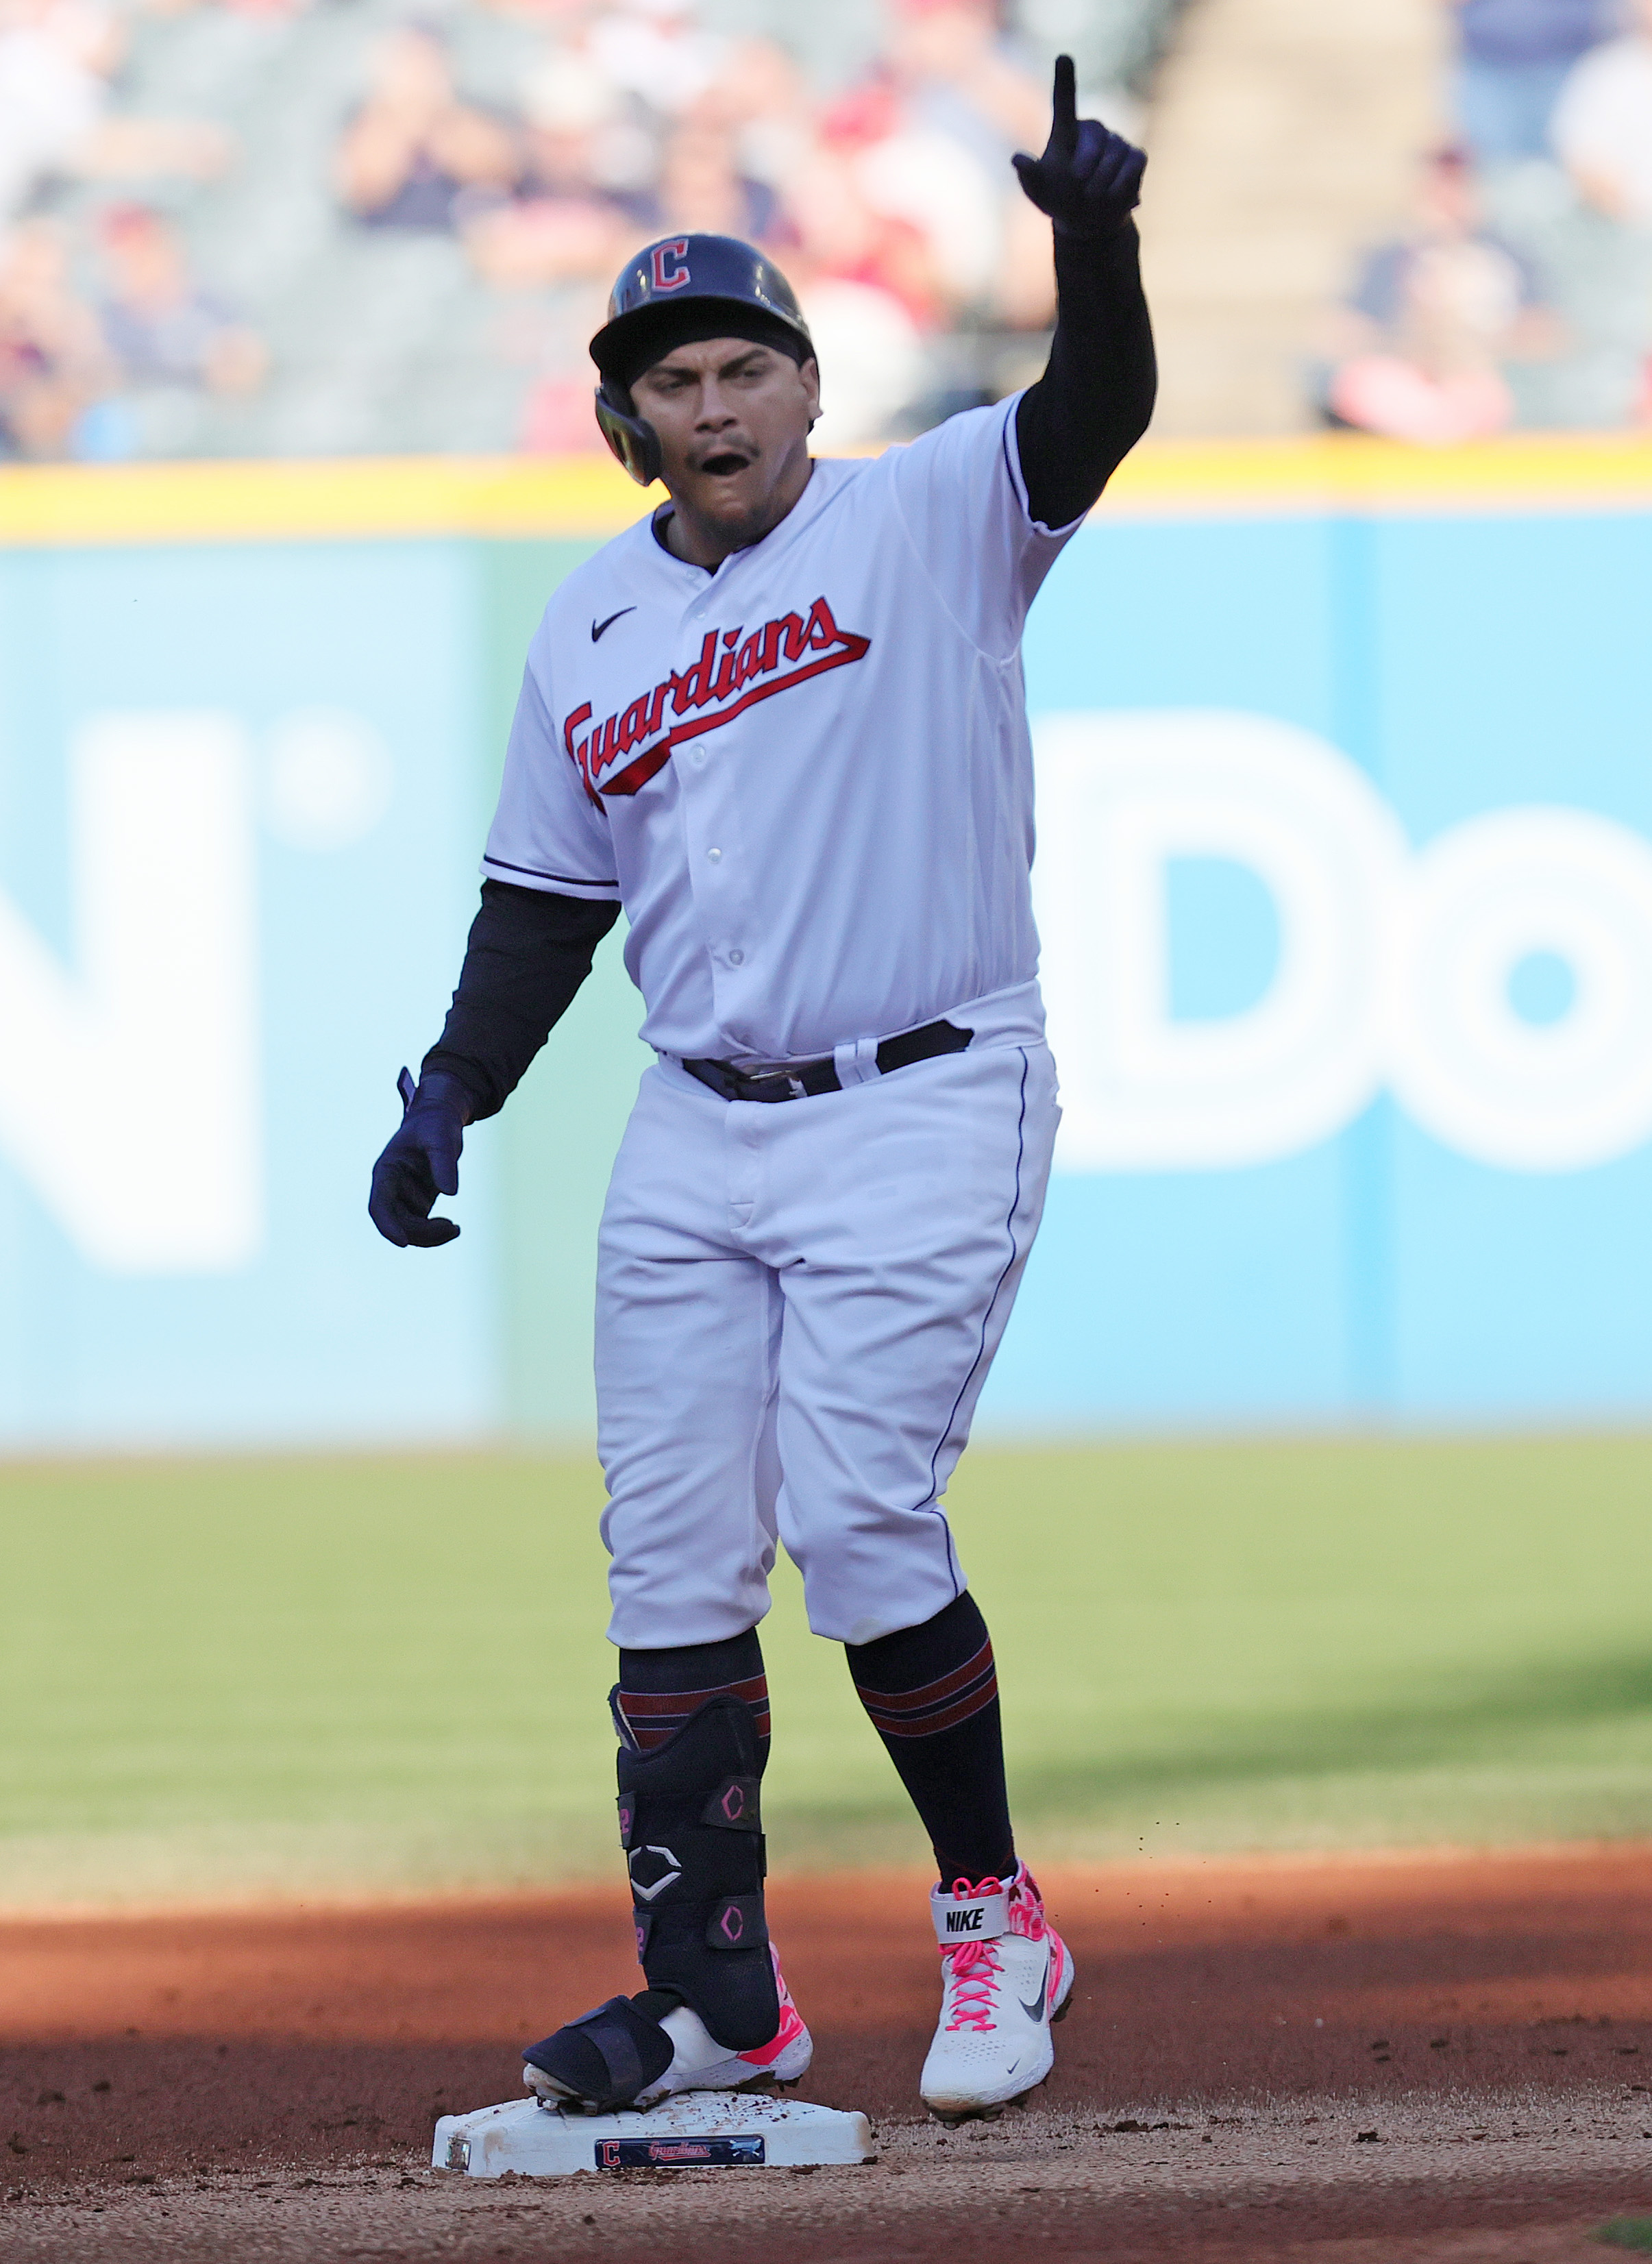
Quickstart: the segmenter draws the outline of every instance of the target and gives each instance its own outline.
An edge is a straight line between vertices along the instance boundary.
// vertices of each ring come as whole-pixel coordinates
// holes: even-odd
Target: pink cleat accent
[[[1070,1999],[1075,1972],[1069,1951],[1047,1920],[1036,1882],[1023,1863],[1010,1880],[955,1881],[950,1892],[939,1887],[931,1894],[931,1909],[943,1963],[943,2003],[938,2028],[920,2080],[921,2095],[938,2118],[948,2122],[996,2115],[1047,2079],[1054,2060],[1050,2026],[1061,2017]]]
[[[780,2021],[775,2037],[766,2045],[737,2055],[756,2070],[773,2072],[784,2065],[790,2067],[796,2062],[800,2049],[806,2056],[793,2075],[777,2075],[777,2080],[795,2080],[806,2068],[812,2055],[812,2039],[794,2004],[779,1964],[778,1954],[771,1945],[779,2001]]]
[[[679,2092],[764,2090],[797,2082],[807,2071],[812,2059],[812,2038],[794,2004],[781,1971],[778,1951],[770,1944],[781,2014],[775,2035],[762,2047],[735,2052],[713,2037],[696,2013],[679,2003],[658,2022],[674,2049],[671,2061],[663,2075],[637,2093],[633,2104],[644,2108]],[[525,2064],[524,2082],[549,2106],[571,2094],[531,2059]]]

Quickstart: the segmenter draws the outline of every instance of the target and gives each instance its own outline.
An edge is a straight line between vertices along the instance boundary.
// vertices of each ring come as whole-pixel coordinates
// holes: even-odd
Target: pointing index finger
[[[1053,97],[1053,119],[1050,142],[1051,153],[1059,156],[1069,156],[1077,144],[1077,129],[1075,65],[1071,56],[1064,54],[1057,56],[1054,66]]]

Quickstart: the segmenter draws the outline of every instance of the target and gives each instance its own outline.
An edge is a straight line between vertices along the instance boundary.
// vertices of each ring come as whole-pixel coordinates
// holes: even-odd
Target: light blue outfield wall
[[[1319,736],[1369,778],[1417,852],[1497,814],[1530,813],[1535,851],[1506,844],[1506,930],[1516,1002],[1541,1016],[1574,990],[1561,1020],[1525,1025],[1536,1058],[1502,1096],[1503,1122],[1471,1142],[1393,1097],[1391,1076],[1329,1136],[1227,1169],[1066,1170],[1059,1177],[987,1408],[998,1423],[1331,1420],[1373,1414],[1422,1421],[1626,1417],[1652,1407],[1652,671],[1645,610],[1652,585],[1652,520],[1645,517],[1503,517],[1091,527],[1075,542],[1035,609],[1026,648],[1032,710],[1207,710],[1293,723]],[[1165,889],[1172,992],[1257,961],[1258,918],[1245,893]],[[1605,933],[1588,969],[1567,969],[1545,930],[1584,914],[1599,874]],[[1624,991],[1590,1048],[1583,1011],[1616,980]],[[1594,1097],[1544,1136],[1556,1087]],[[1423,984],[1447,982],[1450,964],[1425,950]],[[1518,1155],[1523,1115],[1547,1153]],[[1568,814],[1588,813],[1583,840],[1569,842]],[[1543,874],[1544,840],[1558,844],[1556,873]],[[1408,1024],[1418,1009],[1403,996],[1389,1010]]]
[[[1038,884],[1069,1115],[1045,1228],[982,1413],[996,1428],[1624,1418],[1652,1412],[1652,517],[1494,515],[1097,522],[1072,544],[1035,607],[1025,649],[1047,815]],[[366,1171],[394,1118],[393,1077],[435,1034],[475,896],[475,863],[527,626],[580,544],[402,541],[0,553],[0,1443],[417,1440],[587,1425],[591,1237],[604,1173],[641,1057],[615,947],[504,1119],[471,1136],[458,1244],[427,1258],[388,1251],[364,1219]]]
[[[366,1164],[393,1119],[389,1085],[401,1058],[418,1049],[463,941],[481,800],[482,663],[474,562],[459,545],[324,545],[14,555],[0,570],[0,887],[58,962],[95,985],[76,931],[99,885],[77,886],[74,773],[90,723],[216,729],[207,767],[228,779],[227,822],[192,845],[191,860],[249,853],[254,950],[228,1012],[251,1027],[252,1217],[231,1222],[227,1248],[191,1252],[186,1185],[172,1231],[129,1264],[118,1246],[120,1209],[144,1217],[175,1144],[188,1142],[200,1054],[216,1054],[223,1032],[163,1015],[129,1060],[114,1039],[82,1092],[62,1092],[63,1062],[20,1058],[13,1035],[0,1075],[0,1248],[4,1252],[0,1434],[18,1442],[246,1440],[464,1433],[497,1421],[501,1407],[494,1186],[485,1155],[472,1177],[476,1223],[440,1277],[415,1275],[359,1227]],[[70,1205],[103,1176],[118,1193],[110,1223],[42,1197],[39,1173],[18,1171],[17,1116],[47,1111],[53,1140],[80,1136]],[[13,949],[0,954],[0,1024],[18,1025],[21,969]],[[221,954],[226,942],[210,903],[181,959]],[[199,815],[185,780],[156,822],[191,829]],[[319,749],[306,803],[302,731]],[[347,780],[330,824],[326,773]],[[164,903],[140,903],[134,923],[163,921]]]

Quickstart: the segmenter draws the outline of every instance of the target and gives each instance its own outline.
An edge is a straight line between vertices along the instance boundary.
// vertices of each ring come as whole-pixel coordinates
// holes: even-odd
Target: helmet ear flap
[[[662,476],[663,461],[657,434],[649,424],[634,414],[628,394],[606,378],[595,395],[595,409],[598,424],[610,449],[634,480],[646,488]]]

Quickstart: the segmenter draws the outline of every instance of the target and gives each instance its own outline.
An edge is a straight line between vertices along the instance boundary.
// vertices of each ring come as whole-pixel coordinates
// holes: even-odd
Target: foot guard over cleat
[[[789,1994],[775,1952],[770,1948],[781,2021],[769,2043],[739,2053],[715,2040],[692,2008],[677,2003],[656,2015],[651,2007],[666,2005],[663,1994],[647,1991],[632,1999],[615,1998],[528,2050],[525,2055],[524,2083],[548,2106],[572,2105],[599,2112],[622,2106],[648,2107],[675,2093],[770,2090],[794,2083],[806,2072],[812,2057],[812,2040]]]
[[[549,2101],[576,2101],[598,2112],[636,2102],[665,2074],[674,2056],[674,2042],[659,2021],[630,1999],[618,1995],[529,2049],[525,2055],[524,2082]]]

